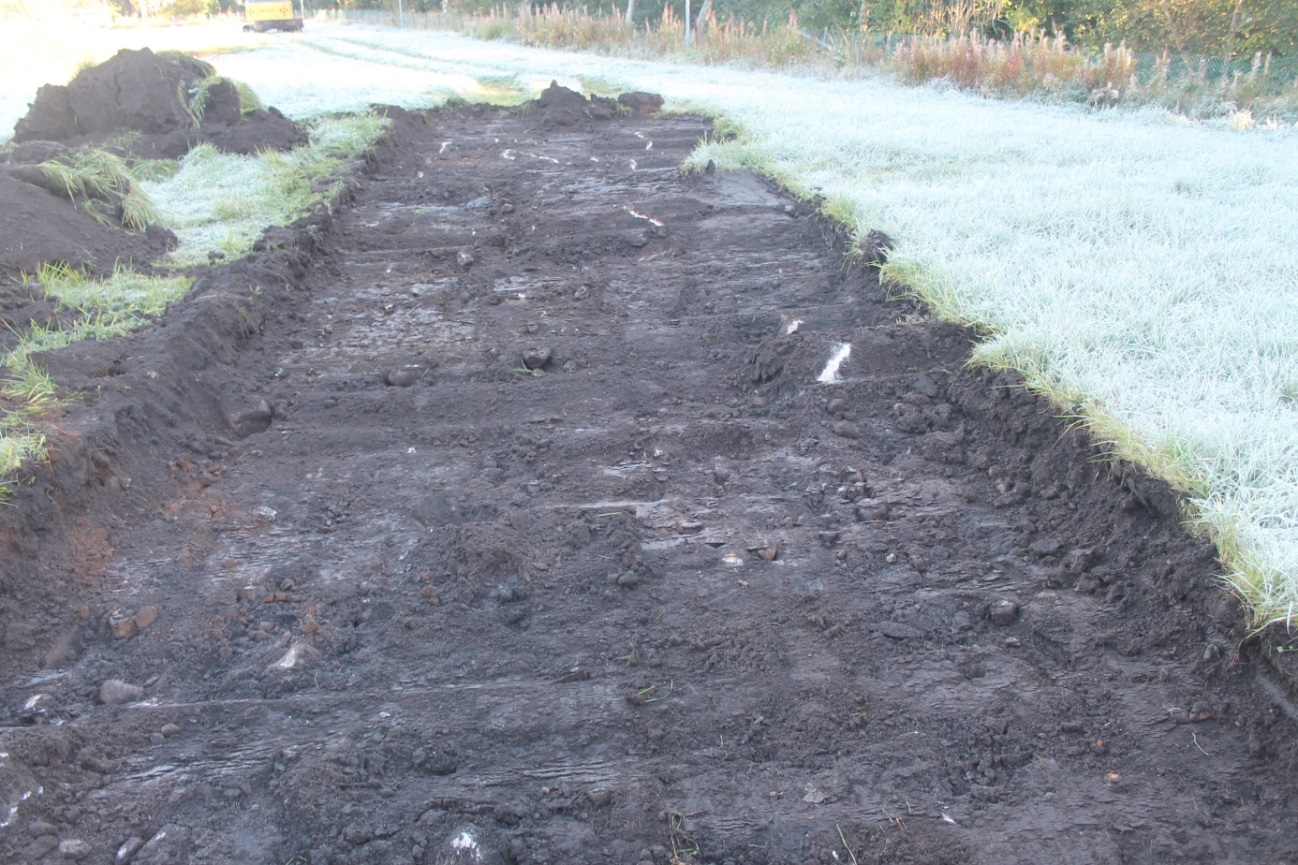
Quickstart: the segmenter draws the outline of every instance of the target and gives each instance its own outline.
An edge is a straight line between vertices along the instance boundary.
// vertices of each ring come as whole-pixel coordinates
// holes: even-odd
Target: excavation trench
[[[1212,549],[1178,530],[1174,497],[1137,474],[1100,458],[1009,377],[964,369],[970,337],[882,294],[872,269],[845,264],[841,234],[809,209],[750,175],[681,175],[680,164],[708,127],[700,118],[565,114],[545,103],[525,112],[476,107],[393,115],[394,127],[339,210],[272,234],[251,259],[212,269],[159,327],[120,343],[79,347],[49,361],[61,382],[93,394],[64,418],[48,469],[7,508],[0,749],[0,860],[162,863],[826,863],[1255,862],[1293,859],[1293,728],[1269,692],[1284,693],[1239,645],[1238,611],[1216,585]]]

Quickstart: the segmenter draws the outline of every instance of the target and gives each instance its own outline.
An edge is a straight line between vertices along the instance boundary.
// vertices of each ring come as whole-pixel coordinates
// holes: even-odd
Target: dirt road
[[[521,112],[474,107],[395,117],[395,132],[372,159],[346,208],[273,233],[252,260],[214,269],[161,327],[120,344],[79,347],[50,365],[63,382],[99,394],[65,419],[54,466],[8,508],[0,746],[0,861],[176,863],[1118,863],[1295,861],[1292,724],[1281,688],[1239,648],[1236,609],[1214,584],[1212,550],[1176,528],[1174,498],[1133,472],[1105,461],[1007,378],[962,369],[969,336],[884,297],[869,267],[844,265],[839,235],[808,208],[747,175],[680,175],[679,164],[708,126],[696,118],[626,117],[555,94]]]

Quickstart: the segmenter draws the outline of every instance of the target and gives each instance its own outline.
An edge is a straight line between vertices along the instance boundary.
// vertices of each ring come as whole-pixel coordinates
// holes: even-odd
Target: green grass
[[[34,323],[17,332],[17,343],[0,358],[0,488],[0,499],[12,483],[13,476],[23,465],[47,459],[46,416],[68,402],[33,356],[87,339],[102,340],[118,338],[148,323],[190,288],[190,278],[145,276],[128,269],[119,269],[106,279],[96,280],[68,267],[45,265],[37,276],[46,293],[67,316],[61,326],[43,327]]]
[[[151,199],[142,189],[136,172],[120,157],[102,149],[87,149],[61,155],[41,165],[44,175],[58,185],[71,200],[80,204],[98,221],[111,225],[115,217],[106,211],[104,203],[117,199],[121,206],[121,225],[128,230],[140,231],[161,220],[159,214]]]

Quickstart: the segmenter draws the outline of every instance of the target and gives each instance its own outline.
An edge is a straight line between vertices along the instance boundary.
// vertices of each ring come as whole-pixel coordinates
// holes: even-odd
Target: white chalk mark
[[[640,213],[633,208],[627,207],[628,213],[634,217],[645,220],[658,227],[662,227],[664,223],[657,219]]]
[[[831,383],[838,380],[838,372],[842,364],[850,354],[851,348],[850,343],[843,343],[836,346],[834,353],[816,380],[822,383]]]

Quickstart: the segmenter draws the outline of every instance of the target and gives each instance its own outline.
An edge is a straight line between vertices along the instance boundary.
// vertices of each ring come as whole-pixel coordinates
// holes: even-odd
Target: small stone
[[[159,609],[155,606],[146,606],[137,611],[133,619],[135,624],[139,631],[145,630],[153,624],[157,619],[159,615]]]
[[[603,807],[609,804],[612,799],[612,792],[605,788],[596,788],[589,791],[588,795],[591,805],[595,807]]]
[[[831,547],[837,544],[841,536],[841,532],[834,530],[822,531],[818,533],[818,539],[823,546],[827,547]]]
[[[101,703],[108,705],[120,705],[138,700],[142,698],[144,691],[141,686],[127,683],[117,679],[111,679],[106,681],[101,685],[100,694]]]
[[[166,738],[161,732],[155,732],[150,734],[150,742],[154,745],[160,745],[165,743]]]
[[[90,843],[82,839],[73,838],[60,841],[58,845],[58,851],[60,856],[65,859],[76,861],[83,859],[91,853],[93,849]]]
[[[144,846],[145,840],[137,836],[133,836],[121,844],[116,852],[114,859],[114,865],[125,865],[130,862],[136,853]]]
[[[534,347],[526,349],[522,353],[522,361],[525,367],[530,370],[536,370],[544,368],[552,359],[552,350],[547,347]]]
[[[173,723],[168,723],[161,727],[160,732],[165,736],[169,738],[177,735],[181,732],[181,728],[177,725]]]
[[[780,549],[776,546],[762,548],[757,551],[760,558],[768,562],[776,560],[780,553]]]
[[[1063,546],[1057,539],[1047,537],[1036,540],[1030,546],[1030,550],[1034,553],[1040,556],[1047,556],[1056,555]]]
[[[633,571],[624,571],[617,577],[616,584],[623,587],[630,588],[639,585],[641,578],[638,574]]]
[[[388,386],[399,387],[409,387],[419,380],[420,376],[419,370],[409,367],[403,367],[403,368],[391,370],[386,373],[384,377],[384,381]]]
[[[35,838],[55,834],[56,830],[54,826],[43,821],[37,820],[30,823],[27,827],[27,832],[30,837]]]
[[[831,429],[834,434],[844,438],[855,439],[860,438],[860,432],[856,425],[846,421],[838,421],[833,424]]]
[[[1012,624],[1015,620],[1019,611],[1019,606],[1015,601],[1008,599],[998,599],[991,604],[988,609],[988,614],[993,624],[1003,627]]]
[[[139,629],[134,617],[127,617],[123,617],[110,619],[110,628],[114,637],[118,639],[127,639],[136,635]]]
[[[835,398],[828,403],[827,410],[830,414],[836,415],[841,414],[846,410],[847,406],[846,400],[839,398]]]
[[[273,409],[267,401],[262,398],[256,405],[231,415],[229,421],[236,437],[241,439],[264,431],[268,429],[273,419]]]
[[[458,252],[456,257],[457,263],[461,268],[467,270],[474,264],[475,260],[474,256],[466,250],[462,250]]]
[[[575,290],[573,296],[574,299],[580,301],[585,299],[590,294],[590,287],[587,285],[582,285]]]
[[[1008,648],[1019,648],[1022,644],[1020,639],[1016,637],[1007,637],[1004,642],[1004,645]]]
[[[731,473],[726,467],[718,465],[713,467],[712,472],[713,478],[715,482],[722,484],[726,483],[731,478]]]

